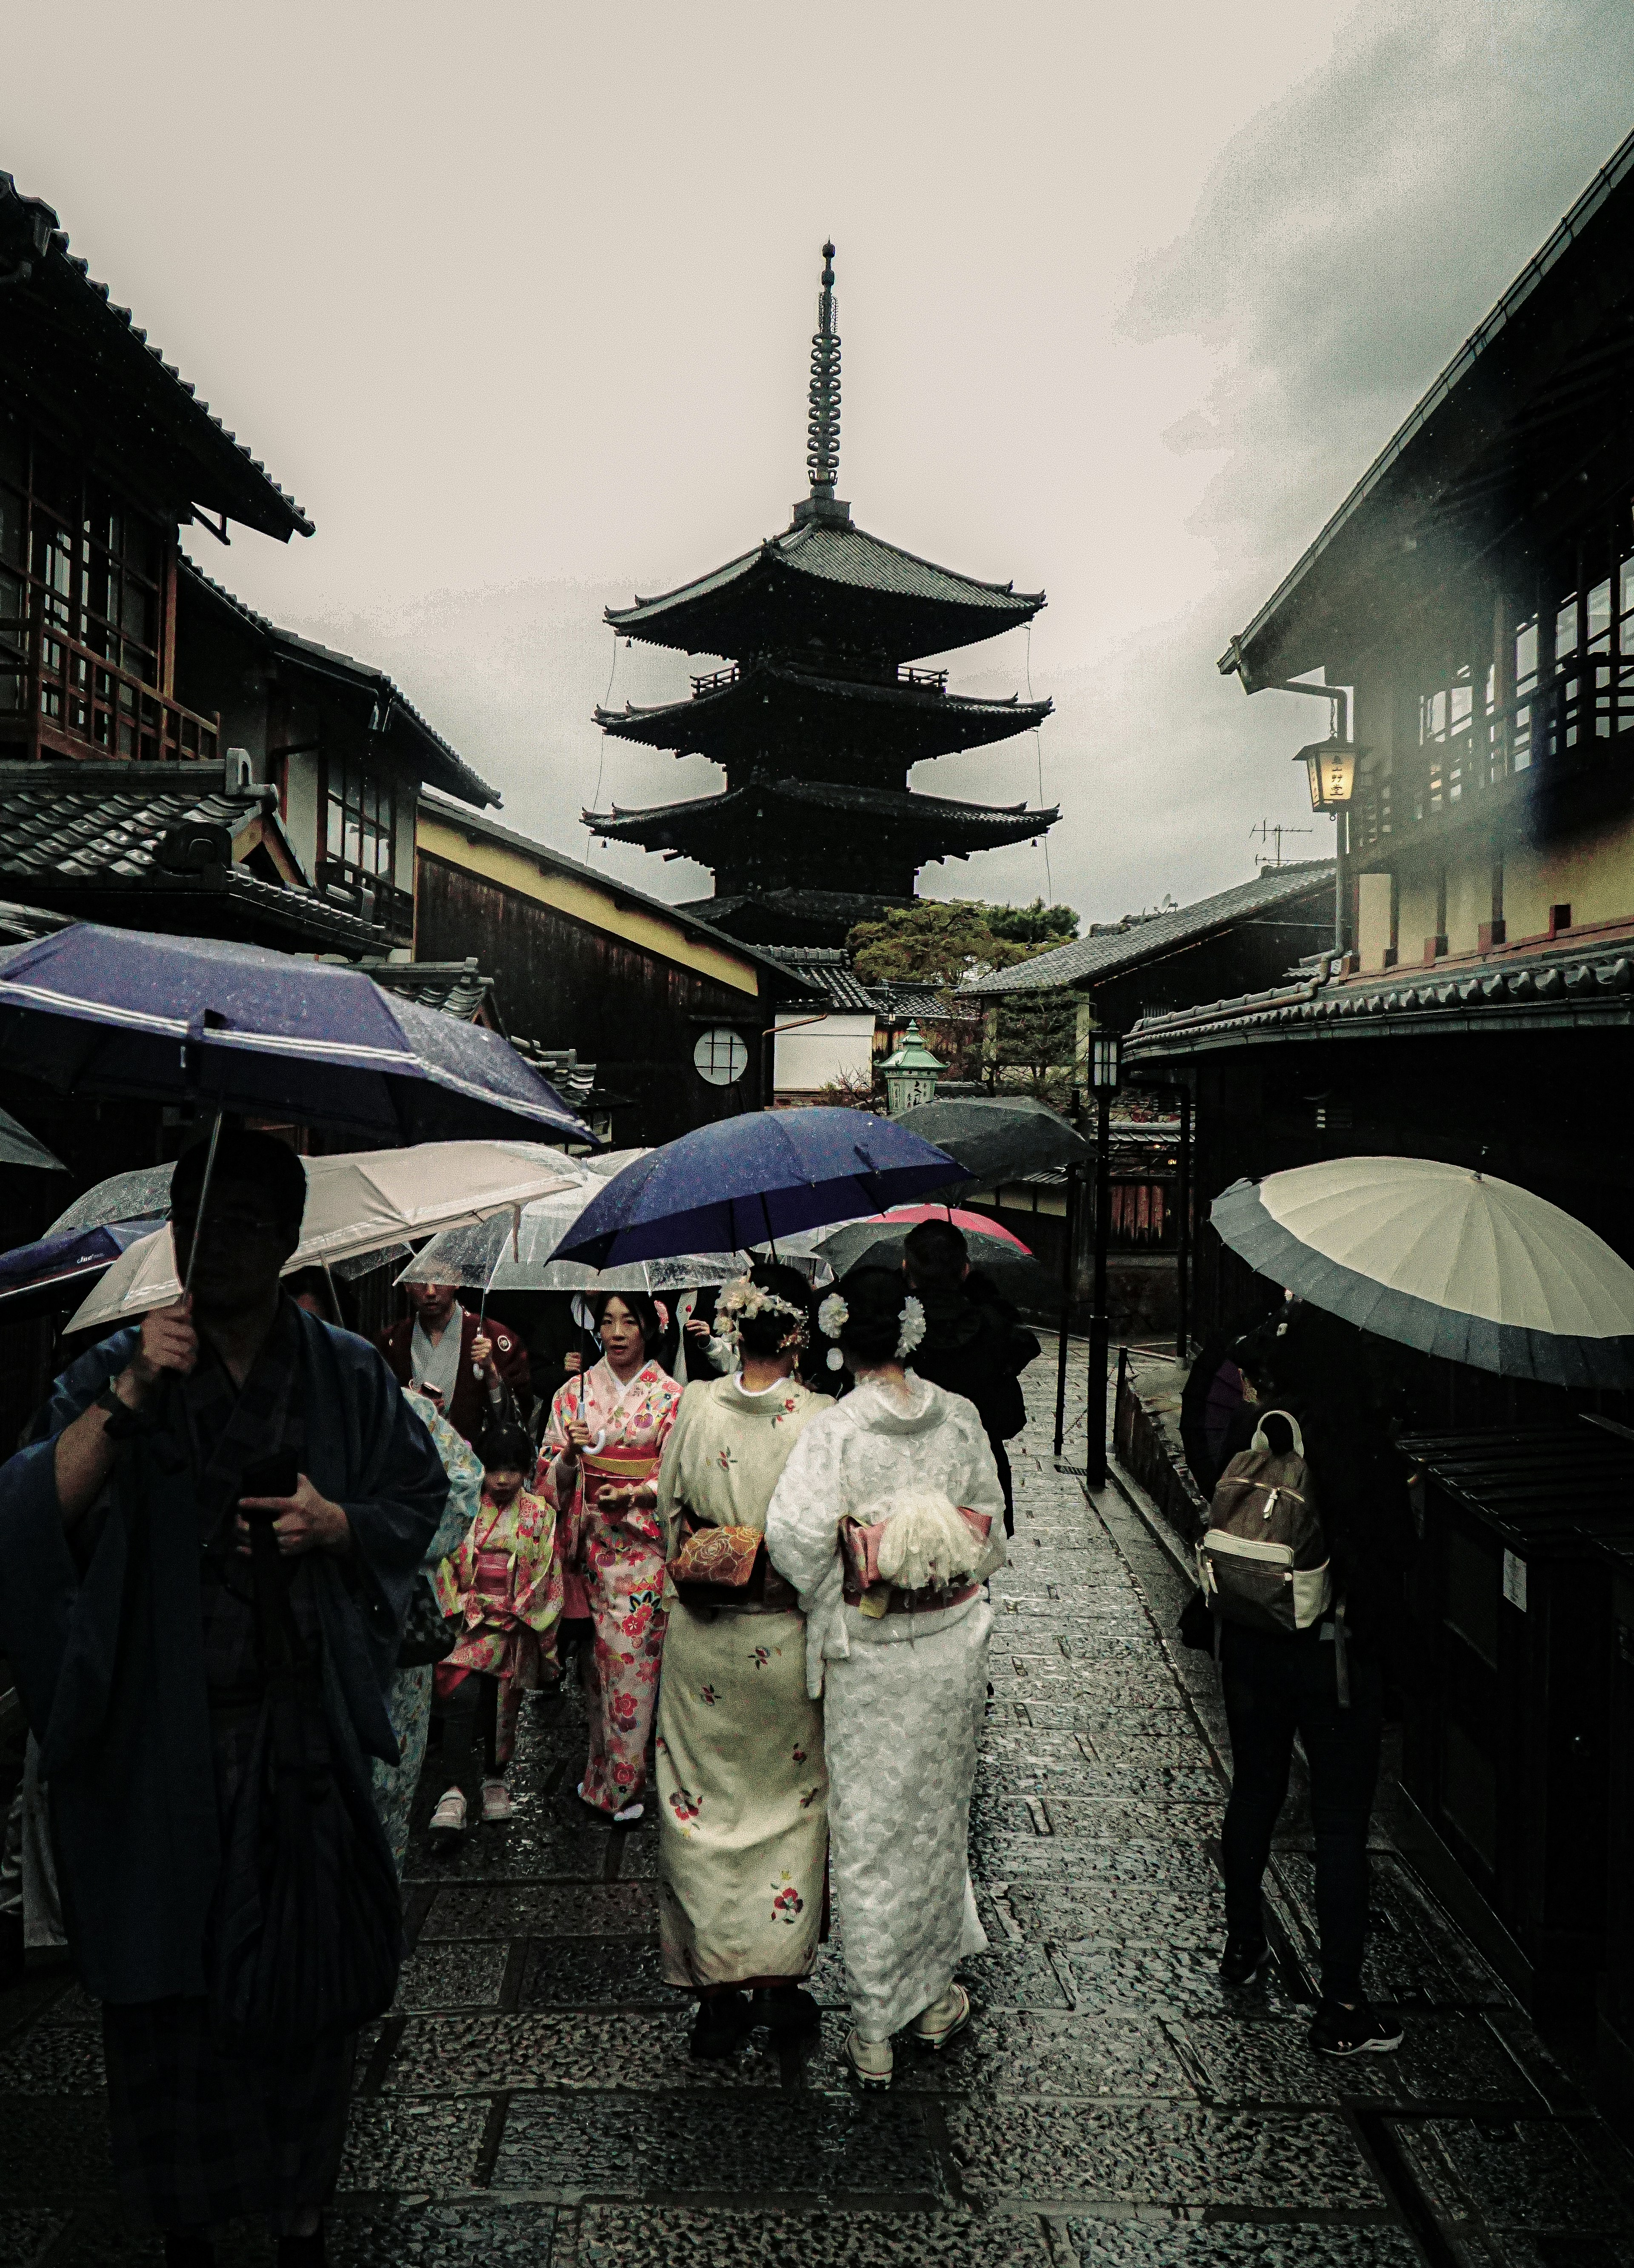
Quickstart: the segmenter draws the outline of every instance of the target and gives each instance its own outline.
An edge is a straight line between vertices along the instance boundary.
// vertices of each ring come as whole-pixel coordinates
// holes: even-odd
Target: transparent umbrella
[[[742,1252],[671,1256],[602,1270],[578,1263],[553,1261],[549,1256],[612,1174],[645,1152],[638,1151],[570,1162],[582,1175],[577,1185],[534,1201],[519,1215],[447,1230],[432,1238],[396,1279],[401,1283],[445,1283],[488,1293],[506,1291],[553,1292],[638,1291],[657,1293],[732,1281],[747,1271],[749,1256]]]

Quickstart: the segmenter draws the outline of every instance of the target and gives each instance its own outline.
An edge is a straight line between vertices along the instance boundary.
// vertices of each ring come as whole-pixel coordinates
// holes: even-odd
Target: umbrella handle
[[[223,1111],[218,1107],[213,1118],[186,1275],[182,1286],[183,1297],[189,1297],[199,1251],[200,1237],[212,1181],[223,1117]]]

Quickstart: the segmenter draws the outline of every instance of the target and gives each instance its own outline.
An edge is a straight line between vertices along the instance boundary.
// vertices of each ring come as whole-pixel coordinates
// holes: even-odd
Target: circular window
[[[721,1086],[734,1085],[742,1076],[747,1066],[748,1052],[745,1041],[736,1030],[726,1027],[715,1027],[702,1032],[694,1048],[694,1065],[705,1083]]]

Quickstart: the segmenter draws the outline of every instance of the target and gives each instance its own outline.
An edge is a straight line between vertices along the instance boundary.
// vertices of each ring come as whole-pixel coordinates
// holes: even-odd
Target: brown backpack
[[[1209,1527],[1196,1550],[1200,1580],[1210,1606],[1218,1618],[1263,1631],[1291,1634],[1320,1622],[1333,1605],[1328,1546],[1299,1426],[1290,1412],[1266,1411],[1248,1448],[1232,1458],[1217,1484],[1210,1506]],[[1280,1417],[1291,1430],[1292,1447],[1287,1453],[1271,1449],[1264,1432],[1267,1418]]]

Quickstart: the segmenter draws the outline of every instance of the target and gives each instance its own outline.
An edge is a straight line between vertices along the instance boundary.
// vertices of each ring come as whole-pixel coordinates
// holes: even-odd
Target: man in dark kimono
[[[194,1258],[191,1297],[100,1344],[64,1373],[29,1445],[0,1470],[0,1640],[12,1658],[50,1792],[67,1934],[85,1988],[103,2003],[113,2146],[121,2193],[164,2229],[166,2261],[209,2268],[212,2224],[245,2213],[266,2213],[284,2268],[322,2263],[321,2209],[334,2189],[345,2134],[354,2036],[336,2029],[290,2050],[228,2044],[211,2009],[208,1948],[234,1808],[270,1711],[245,1506],[269,1521],[300,1654],[320,1668],[318,1734],[335,1780],[367,1791],[367,1756],[397,1759],[384,1701],[411,1587],[445,1498],[446,1479],[431,1443],[374,1349],[301,1311],[280,1289],[280,1272],[299,1237],[305,1175],[295,1153],[269,1137],[223,1130],[202,1219],[202,1145],[182,1158],[172,1185],[173,1226],[182,1276]],[[250,1496],[246,1473],[279,1462],[299,1476],[291,1494]]]

